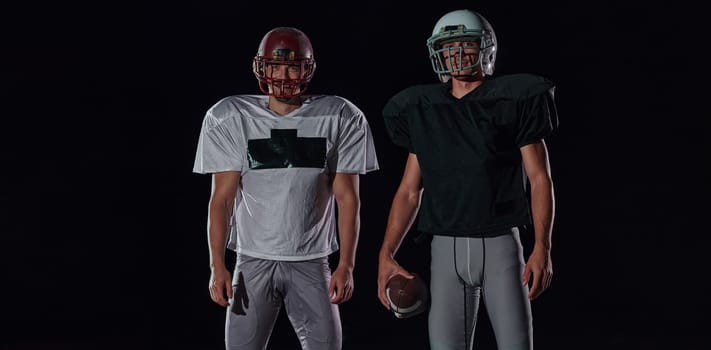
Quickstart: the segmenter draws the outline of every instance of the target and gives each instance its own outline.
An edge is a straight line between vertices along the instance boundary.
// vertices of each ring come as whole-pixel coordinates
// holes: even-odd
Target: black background
[[[710,189],[707,88],[703,13],[676,1],[520,2],[394,2],[370,0],[350,3],[281,2],[151,3],[112,2],[3,5],[0,14],[1,43],[0,216],[0,349],[222,349],[224,311],[209,300],[206,219],[210,177],[191,173],[200,125],[206,109],[226,95],[259,92],[250,64],[262,35],[275,26],[296,26],[312,38],[318,67],[309,92],[346,96],[364,111],[374,134],[381,170],[361,177],[362,227],[355,274],[356,295],[341,307],[345,349],[427,349],[426,317],[398,320],[381,308],[375,295],[377,255],[392,195],[397,187],[406,154],[388,140],[379,114],[387,98],[410,84],[435,82],[424,43],[438,17],[451,10],[468,7],[483,13],[495,28],[499,44],[496,75],[524,72],[543,75],[555,81],[561,128],[548,141],[557,205],[553,244],[554,279],[551,288],[533,303],[535,340],[537,349],[696,349],[709,342],[706,236]],[[411,270],[426,274],[426,248],[407,239],[397,259]],[[286,320],[281,318],[272,336],[272,349],[293,349],[298,346]],[[493,349],[493,337],[482,313],[476,344]]]

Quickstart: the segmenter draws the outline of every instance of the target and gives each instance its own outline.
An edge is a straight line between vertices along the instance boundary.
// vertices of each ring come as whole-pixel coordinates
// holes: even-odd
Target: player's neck
[[[288,114],[301,106],[301,99],[298,95],[287,100],[279,99],[273,96],[269,96],[269,101],[268,108],[278,114],[283,116]]]
[[[481,80],[475,80],[469,81],[454,79],[452,79],[452,88],[451,93],[455,98],[459,99],[466,95],[470,93],[480,86],[484,82]]]

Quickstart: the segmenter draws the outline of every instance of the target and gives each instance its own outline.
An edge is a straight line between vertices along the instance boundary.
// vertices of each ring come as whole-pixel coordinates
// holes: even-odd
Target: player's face
[[[459,76],[471,76],[479,66],[472,68],[465,68],[465,67],[474,65],[479,59],[480,47],[478,41],[471,40],[469,41],[454,41],[443,44],[441,48],[445,49],[442,54],[446,68],[451,69],[452,71],[452,77],[456,78]]]
[[[296,64],[292,65],[282,64],[267,64],[265,68],[266,68],[266,75],[274,79],[284,79],[288,80],[299,79],[301,74],[301,66]]]
[[[271,78],[274,83],[270,85],[270,90],[276,95],[280,95],[285,94],[290,95],[297,94],[300,89],[299,84],[289,83],[301,78],[302,70],[301,65],[291,64],[267,64],[265,67],[266,76]]]

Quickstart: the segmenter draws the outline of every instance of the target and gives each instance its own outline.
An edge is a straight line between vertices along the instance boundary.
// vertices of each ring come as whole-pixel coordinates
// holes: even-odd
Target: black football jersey
[[[460,100],[451,95],[451,83],[413,86],[398,93],[389,100],[383,110],[384,121],[391,141],[417,155],[421,170],[424,190],[418,221],[418,229],[426,233],[461,236],[493,236],[510,227],[531,224],[531,218],[520,148],[545,138],[556,129],[558,122],[554,98],[554,84],[546,78],[529,74],[517,74],[491,78]]]

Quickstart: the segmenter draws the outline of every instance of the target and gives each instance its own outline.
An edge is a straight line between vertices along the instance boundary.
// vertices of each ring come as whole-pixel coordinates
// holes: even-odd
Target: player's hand
[[[209,283],[209,288],[211,299],[216,303],[224,307],[229,306],[229,301],[227,301],[233,297],[231,282],[232,284],[232,278],[230,272],[224,267],[220,268],[213,268],[212,271]]]
[[[524,285],[529,283],[531,274],[533,275],[533,281],[528,296],[529,300],[535,299],[549,287],[551,283],[553,273],[551,257],[549,249],[534,247],[533,251],[529,257],[524,272],[522,282]]]
[[[386,286],[389,279],[398,274],[410,279],[415,278],[412,274],[400,266],[391,256],[381,255],[379,259],[377,287],[378,287],[377,295],[382,305],[390,311],[390,305],[386,293]]]
[[[349,300],[352,296],[354,289],[353,271],[352,267],[347,267],[339,265],[331,276],[331,280],[329,286],[328,293],[330,297],[330,302],[333,304],[339,304]]]

